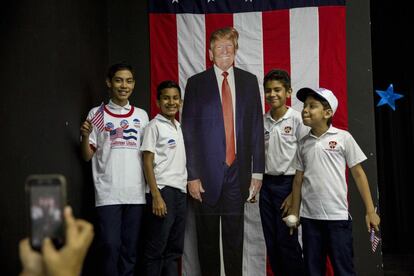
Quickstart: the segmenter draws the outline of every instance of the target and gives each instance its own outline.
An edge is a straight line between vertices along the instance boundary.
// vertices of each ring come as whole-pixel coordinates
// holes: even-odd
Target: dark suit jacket
[[[203,202],[212,205],[216,203],[220,195],[224,178],[225,158],[225,136],[222,107],[217,79],[213,67],[189,78],[186,86],[182,118],[182,126],[187,156],[188,180],[200,179],[205,190],[205,194],[202,194]],[[243,200],[247,199],[252,173],[264,173],[264,137],[262,108],[257,78],[255,75],[234,67],[234,75],[236,99],[236,118],[235,123],[237,155],[239,182]]]

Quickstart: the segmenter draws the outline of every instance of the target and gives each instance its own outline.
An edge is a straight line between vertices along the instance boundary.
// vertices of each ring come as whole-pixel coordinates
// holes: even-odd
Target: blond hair
[[[238,39],[239,35],[236,29],[232,27],[223,27],[225,28],[218,29],[211,34],[210,39],[210,49],[212,49],[215,42],[216,41],[220,39],[227,39],[232,41],[233,43],[234,49],[237,50],[238,48]]]

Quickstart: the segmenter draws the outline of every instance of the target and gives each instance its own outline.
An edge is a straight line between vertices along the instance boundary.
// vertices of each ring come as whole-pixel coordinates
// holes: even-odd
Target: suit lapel
[[[242,119],[243,109],[242,111],[244,97],[243,96],[244,92],[243,85],[243,81],[240,75],[240,72],[238,68],[234,67],[234,80],[235,86],[236,104],[235,113],[236,131],[235,129],[236,135],[236,141],[238,141],[237,137],[241,137],[240,134],[241,129],[242,125],[241,126]]]

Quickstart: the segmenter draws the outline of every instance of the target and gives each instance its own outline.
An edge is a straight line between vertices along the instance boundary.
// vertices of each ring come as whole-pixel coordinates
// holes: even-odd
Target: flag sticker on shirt
[[[140,128],[141,124],[140,120],[136,118],[137,119],[133,119],[133,123],[136,128]]]
[[[137,140],[137,133],[138,133],[136,129],[130,128],[132,129],[127,129],[123,130],[124,136],[123,134],[123,139],[128,140],[130,139]]]
[[[129,125],[128,120],[125,119],[121,121],[120,124],[121,128],[123,129],[127,129]]]
[[[112,131],[114,128],[114,124],[111,122],[107,122],[105,125],[105,130],[108,131]]]
[[[118,138],[123,138],[123,129],[121,128],[117,128],[115,129],[110,131],[110,140],[112,141]]]
[[[104,104],[103,102],[93,116],[91,120],[92,125],[94,126],[101,132],[105,130],[104,121]]]
[[[167,143],[168,143],[168,147],[171,148],[171,149],[176,147],[176,141],[173,139],[169,139]]]

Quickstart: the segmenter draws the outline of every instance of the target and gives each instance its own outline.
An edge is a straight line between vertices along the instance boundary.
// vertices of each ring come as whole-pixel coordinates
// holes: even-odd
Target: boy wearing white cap
[[[355,181],[366,209],[365,219],[368,232],[373,228],[378,231],[380,219],[375,211],[366,175],[360,164],[367,159],[362,151],[349,132],[331,126],[332,118],[338,106],[338,101],[332,91],[322,88],[313,89],[309,88],[302,88],[297,93],[297,98],[304,103],[302,114],[303,123],[311,128],[310,133],[300,140],[293,166],[296,170],[293,186],[292,197],[292,208],[288,214],[298,217],[300,208],[300,221],[302,225],[303,251],[306,271],[308,275],[324,275],[326,266],[326,256],[329,255],[335,275],[355,275],[353,263],[352,230],[352,222],[348,212],[347,187],[345,171],[348,166]],[[297,224],[289,224],[295,228]]]

